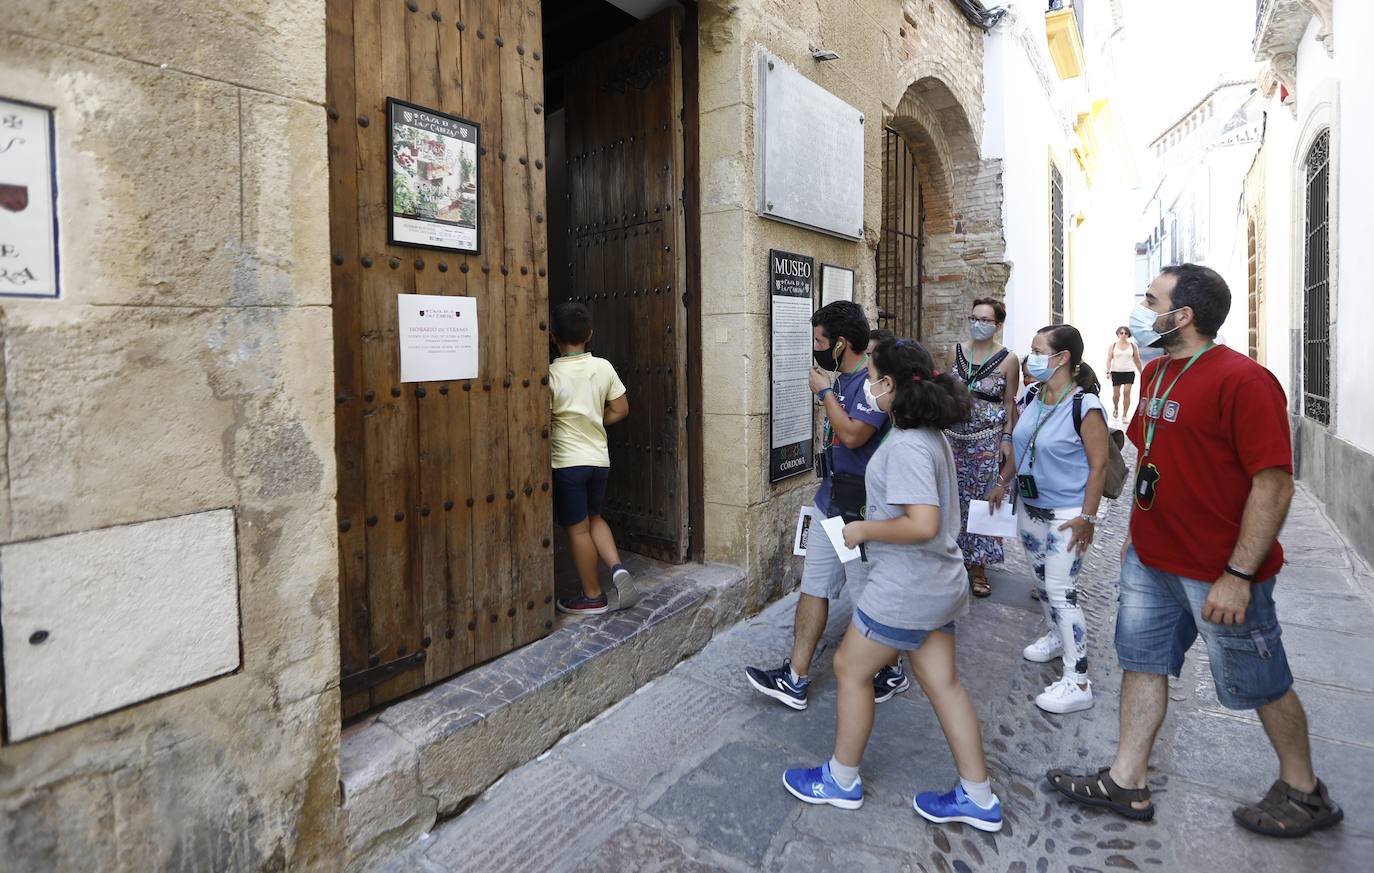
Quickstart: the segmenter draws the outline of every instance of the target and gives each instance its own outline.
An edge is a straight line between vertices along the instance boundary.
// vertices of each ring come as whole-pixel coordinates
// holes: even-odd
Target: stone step
[[[341,744],[341,789],[349,871],[365,871],[432,830],[436,821],[453,816],[508,771],[540,755],[561,738],[702,648],[717,630],[741,618],[745,572],[732,566],[698,564],[666,569],[662,579],[642,578],[644,595],[632,610],[562,622],[549,636],[410,697],[345,730]]]

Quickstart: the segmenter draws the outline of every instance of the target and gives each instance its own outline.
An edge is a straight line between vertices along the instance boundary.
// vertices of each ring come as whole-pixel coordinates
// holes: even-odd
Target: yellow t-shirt
[[[553,420],[551,432],[551,461],[554,469],[578,466],[609,467],[610,462],[603,416],[606,405],[627,392],[610,362],[587,353],[557,358],[550,366]]]

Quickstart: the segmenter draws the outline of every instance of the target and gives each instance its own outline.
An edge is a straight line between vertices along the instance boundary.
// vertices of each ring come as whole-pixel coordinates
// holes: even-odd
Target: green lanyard
[[[1042,426],[1049,421],[1049,417],[1043,417],[1046,406],[1044,399],[1043,392],[1037,392],[1037,413],[1036,424],[1031,435],[1028,447],[1028,469],[1033,471],[1035,456],[1035,451],[1038,434]],[[1071,389],[1076,386],[1068,386],[1053,405],[1049,407],[1052,415],[1054,410],[1068,397],[1074,393]]]
[[[1196,352],[1169,385],[1162,395],[1159,394],[1159,388],[1162,382],[1169,363],[1161,367],[1151,387],[1151,396],[1143,398],[1146,402],[1146,415],[1148,422],[1145,427],[1145,435],[1142,461],[1148,458],[1154,438],[1158,422],[1163,413],[1164,405],[1176,384],[1201,356],[1213,347],[1213,343],[1209,342],[1203,348]]]
[[[824,422],[822,447],[823,451],[828,450],[832,447],[833,443],[831,442],[832,430],[831,424],[828,416],[826,416]],[[846,375],[852,375],[859,372],[862,369],[866,369],[869,361],[869,356],[865,354],[863,361]],[[835,384],[838,384],[838,377]]]

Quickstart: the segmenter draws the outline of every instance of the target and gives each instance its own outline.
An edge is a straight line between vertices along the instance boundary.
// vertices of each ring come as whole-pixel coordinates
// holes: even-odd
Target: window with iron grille
[[[1329,129],[1319,134],[1309,150],[1306,160],[1306,210],[1303,282],[1303,335],[1302,339],[1303,393],[1303,412],[1306,417],[1323,424],[1330,424],[1331,361],[1330,357],[1329,212]]]
[[[1051,228],[1050,251],[1051,270],[1050,281],[1050,311],[1052,324],[1063,324],[1065,319],[1065,230],[1063,178],[1057,166],[1051,160],[1050,167],[1050,218]]]
[[[884,133],[882,226],[879,245],[875,255],[878,280],[878,327],[893,331],[898,337],[922,339],[924,212],[923,194],[915,156],[907,142],[895,131],[888,129]]]

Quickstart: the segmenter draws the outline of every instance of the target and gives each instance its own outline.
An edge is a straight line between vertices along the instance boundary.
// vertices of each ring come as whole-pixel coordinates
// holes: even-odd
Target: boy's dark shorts
[[[574,466],[553,469],[552,494],[555,518],[558,526],[569,527],[580,523],[590,516],[599,516],[602,511],[609,473],[609,467]]]

